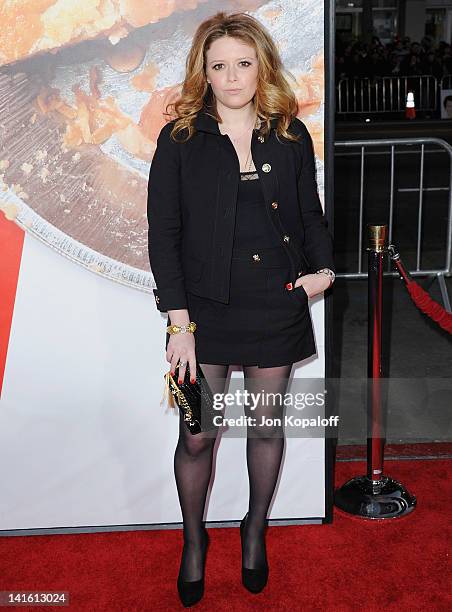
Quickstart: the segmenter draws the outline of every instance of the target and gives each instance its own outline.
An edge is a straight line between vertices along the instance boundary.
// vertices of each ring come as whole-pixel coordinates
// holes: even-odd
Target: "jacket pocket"
[[[300,301],[304,304],[306,305],[307,304],[309,299],[307,294],[303,286],[304,285],[300,285],[296,287],[295,287],[290,291],[289,292],[294,298]]]

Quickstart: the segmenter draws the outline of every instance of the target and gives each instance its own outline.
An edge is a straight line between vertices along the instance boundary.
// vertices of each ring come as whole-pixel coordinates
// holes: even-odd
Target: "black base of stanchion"
[[[380,480],[374,482],[367,476],[354,477],[335,491],[334,500],[335,505],[345,512],[368,519],[385,519],[401,517],[413,511],[416,505],[416,497],[410,494],[401,483],[389,477],[382,475]]]

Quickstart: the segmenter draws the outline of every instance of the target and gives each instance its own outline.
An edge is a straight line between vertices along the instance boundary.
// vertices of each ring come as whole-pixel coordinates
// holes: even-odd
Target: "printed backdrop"
[[[0,231],[1,246],[0,365],[0,435],[3,472],[0,529],[180,522],[171,458],[177,438],[177,418],[159,406],[167,363],[164,358],[165,317],[156,310],[151,291],[154,285],[148,262],[146,203],[147,178],[166,104],[178,97],[192,35],[201,21],[218,10],[251,12],[267,27],[276,41],[300,104],[300,114],[313,136],[317,158],[317,179],[323,200],[323,123],[324,77],[323,3],[313,0],[230,0],[160,0],[148,3],[137,0],[1,0],[0,5]],[[324,516],[324,439],[290,439],[271,518],[315,518]],[[228,439],[219,445],[215,480],[206,520],[238,519],[248,503],[244,440]],[[319,356],[297,365],[295,376],[324,376],[323,300],[316,299],[311,307]],[[239,367],[231,375],[242,377]],[[231,477],[236,489],[230,494]],[[243,494],[237,497],[237,482]]]

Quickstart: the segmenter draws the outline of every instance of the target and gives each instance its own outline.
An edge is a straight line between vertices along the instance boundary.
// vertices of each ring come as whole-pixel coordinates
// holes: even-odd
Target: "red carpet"
[[[407,517],[380,522],[356,519],[335,510],[334,524],[275,527],[268,528],[267,539],[270,574],[268,587],[258,595],[249,594],[240,583],[240,544],[238,528],[210,528],[211,544],[207,560],[205,597],[194,610],[266,610],[334,611],[426,610],[430,612],[452,610],[452,599],[447,594],[450,577],[448,561],[450,483],[450,460],[386,461],[385,474],[401,481],[417,497],[418,507]],[[175,585],[181,550],[182,535],[180,530],[161,530],[94,534],[2,537],[0,543],[2,550],[0,565],[0,590],[66,590],[71,594],[70,610],[144,611],[185,609],[179,604]],[[336,486],[352,477],[365,473],[365,462],[337,462]],[[21,607],[20,609],[45,610],[50,607]]]

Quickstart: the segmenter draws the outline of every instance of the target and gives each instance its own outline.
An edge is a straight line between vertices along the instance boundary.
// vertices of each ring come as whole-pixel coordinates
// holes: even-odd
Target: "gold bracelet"
[[[166,331],[167,329],[168,334],[172,335],[178,333],[194,333],[197,327],[195,322],[191,322],[187,325],[181,325],[183,326],[175,325],[171,325],[167,326]]]

